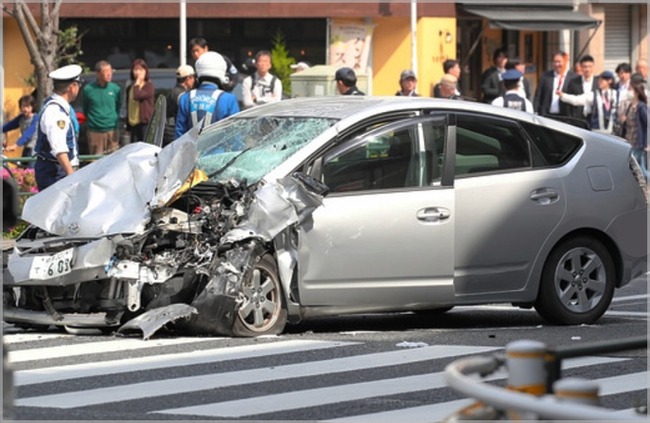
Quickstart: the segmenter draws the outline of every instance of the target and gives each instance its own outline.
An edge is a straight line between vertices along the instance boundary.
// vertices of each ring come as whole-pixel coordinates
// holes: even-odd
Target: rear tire
[[[262,257],[253,267],[243,284],[242,289],[245,300],[238,309],[233,326],[233,335],[247,337],[282,333],[287,321],[287,312],[276,263],[271,255],[267,254]]]
[[[610,305],[615,287],[615,271],[613,259],[605,246],[598,240],[584,236],[580,236],[565,241],[557,246],[550,254],[543,269],[539,291],[535,304],[535,309],[546,320],[554,324],[567,325],[592,324],[602,316]]]

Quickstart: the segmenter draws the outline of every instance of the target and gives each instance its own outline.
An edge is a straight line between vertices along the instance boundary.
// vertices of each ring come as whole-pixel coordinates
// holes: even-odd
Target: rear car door
[[[449,180],[443,184],[444,160],[448,128],[445,116],[432,116],[425,118],[415,118],[384,126],[364,134],[345,139],[316,159],[315,175],[331,189],[323,205],[313,212],[313,225],[301,225],[299,235],[299,279],[301,304],[311,306],[398,308],[416,304],[446,304],[453,298],[454,240],[455,212],[454,190]]]
[[[515,298],[523,292],[530,278],[531,268],[535,260],[540,259],[539,253],[546,240],[563,217],[566,201],[561,177],[567,172],[560,166],[538,166],[535,151],[527,134],[516,121],[494,116],[463,113],[457,115],[455,167],[456,215],[456,246],[455,251],[456,267],[455,284],[456,294],[460,296],[477,295],[481,303],[491,298],[503,300],[509,298],[501,293],[512,292]],[[534,293],[527,290],[529,296]]]

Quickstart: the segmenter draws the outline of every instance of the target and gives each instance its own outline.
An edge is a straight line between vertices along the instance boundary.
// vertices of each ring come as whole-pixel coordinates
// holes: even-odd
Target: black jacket
[[[362,96],[366,94],[362,92],[355,86],[354,86],[352,87],[351,87],[345,92],[341,95],[357,95]]]
[[[569,94],[576,95],[580,95],[584,93],[582,76],[578,75],[569,81],[569,84],[565,92]],[[583,120],[586,122],[590,122],[590,116],[584,116],[584,106],[576,106],[568,105],[568,115],[575,118]],[[594,76],[592,79],[592,85],[591,92],[598,90],[598,78]]]
[[[534,110],[540,115],[544,116],[549,114],[549,112],[553,94],[557,87],[554,87],[554,70],[543,72],[538,84],[534,100]],[[570,80],[575,77],[575,73],[572,71],[568,71],[565,78],[564,78],[561,90],[566,92]],[[559,109],[559,115],[568,116],[568,105],[560,100]]]
[[[501,83],[499,76],[499,71],[496,66],[492,66],[483,72],[481,76],[481,83],[482,97],[481,101],[485,103],[490,103],[496,98],[500,96],[505,92]]]

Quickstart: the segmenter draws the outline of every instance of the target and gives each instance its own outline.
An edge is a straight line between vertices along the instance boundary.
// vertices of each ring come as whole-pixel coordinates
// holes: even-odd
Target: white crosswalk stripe
[[[329,420],[326,422],[339,423],[361,423],[365,422],[382,423],[389,423],[399,421],[407,421],[411,423],[423,423],[443,420],[451,414],[453,410],[458,410],[475,402],[470,399],[463,399],[429,405],[390,411]],[[634,374],[598,379],[594,380],[601,386],[600,395],[612,395],[618,393],[647,389],[648,387],[648,372],[639,372]],[[620,415],[629,414],[632,410],[621,410]]]
[[[15,384],[18,386],[49,382],[74,378],[89,377],[158,369],[181,366],[210,363],[235,359],[241,359],[258,357],[264,355],[284,354],[297,352],[355,344],[350,342],[299,341],[282,341],[282,342],[203,350],[181,353],[141,357],[129,359],[114,360],[95,363],[89,363],[19,371],[15,373]]]
[[[18,388],[27,390],[16,396],[15,405],[21,407],[68,409],[100,407],[125,401],[147,404],[143,412],[151,415],[172,415],[198,419],[253,419],[257,416],[290,413],[298,409],[323,408],[342,402],[369,403],[374,399],[448,389],[442,371],[403,375],[389,371],[396,366],[418,365],[420,369],[433,366],[437,369],[460,357],[490,354],[502,347],[438,345],[394,349],[382,352],[364,352],[364,343],[355,339],[351,342],[277,338],[262,339],[254,344],[230,345],[227,338],[180,338],[145,341],[130,338],[96,342],[71,342],[66,339],[67,346],[53,345],[55,337],[32,337],[12,333],[9,337],[9,361],[30,369],[14,371],[14,383]],[[439,421],[474,401],[454,395],[447,401],[381,411],[381,406],[361,408],[356,414],[333,417],[322,421],[344,423],[407,421],[414,423]],[[601,396],[648,390],[648,371],[641,371],[598,379]],[[332,383],[333,378],[317,386],[302,383],[294,390],[278,392],[238,388],[269,382],[291,381],[300,378],[318,378],[341,374],[340,382]],[[208,394],[206,402],[175,403],[171,406],[153,400],[170,396],[197,398],[197,393],[209,393],[221,388],[239,392],[259,392],[253,397],[235,395],[221,400]],[[626,362],[630,357],[589,356],[564,360],[562,369],[586,369]],[[166,351],[166,347],[196,343],[196,350],[184,352]],[[506,381],[507,372],[503,369],[484,378],[488,382]],[[123,352],[129,354],[138,350],[142,351],[128,358],[114,359],[101,354]],[[306,352],[314,354],[303,360],[279,360],[285,355],[295,354],[302,358]],[[94,379],[111,378],[111,382],[102,388]],[[61,389],[39,389],[49,383],[57,384]],[[65,357],[80,357],[79,363],[71,364]],[[53,359],[59,359],[65,365],[53,366]],[[85,380],[93,381],[93,388],[84,387]],[[620,411],[620,416],[629,415],[630,409]],[[186,369],[178,374],[174,369]],[[240,366],[228,363],[247,363]],[[352,373],[359,376],[345,378]],[[335,358],[321,359],[337,354]]]
[[[20,399],[16,403],[23,406],[69,408],[164,395],[192,392],[261,382],[344,372],[410,363],[444,357],[481,353],[498,349],[493,347],[480,347],[436,346],[340,358],[316,362],[310,362],[218,374],[218,378],[213,374],[163,380],[84,391],[82,396],[77,392],[72,392]]]
[[[92,343],[77,344],[53,347],[25,350],[18,352],[9,351],[8,356],[9,363],[14,363],[39,360],[86,355],[90,354],[132,350],[136,350],[189,343],[193,343],[215,339],[213,338],[206,339],[198,338],[186,338],[160,339],[152,341],[143,341],[140,339],[134,339],[127,338],[118,340]]]
[[[428,374],[353,384],[279,394],[240,400],[158,411],[160,413],[194,415],[210,417],[231,417],[236,418],[250,416],[250,411],[254,410],[258,414],[338,403],[338,402],[435,389],[444,388],[446,384],[442,371]],[[585,365],[610,363],[623,360],[606,358],[588,357],[584,360],[568,360],[564,368],[580,367]],[[507,376],[502,372],[497,372],[484,379],[491,380],[503,379]]]

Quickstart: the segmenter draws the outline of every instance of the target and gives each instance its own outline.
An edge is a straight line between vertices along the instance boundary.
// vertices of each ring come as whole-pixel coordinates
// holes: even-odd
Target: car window
[[[535,163],[536,166],[553,166],[562,165],[568,161],[578,150],[583,143],[581,138],[564,133],[551,129],[545,127],[522,122],[522,126],[531,137],[534,145],[543,158],[543,162],[539,164]]]
[[[326,154],[323,160],[320,179],[330,188],[330,192],[348,192],[415,187],[427,186],[436,178],[440,177],[441,169],[435,163],[442,163],[442,159],[438,160],[436,156],[441,155],[444,145],[444,119],[438,119],[419,122],[398,127],[391,125],[355,138]]]
[[[481,116],[460,114],[457,119],[455,175],[460,176],[490,172],[495,172],[530,167],[530,150],[528,142],[518,125],[513,122]]]

